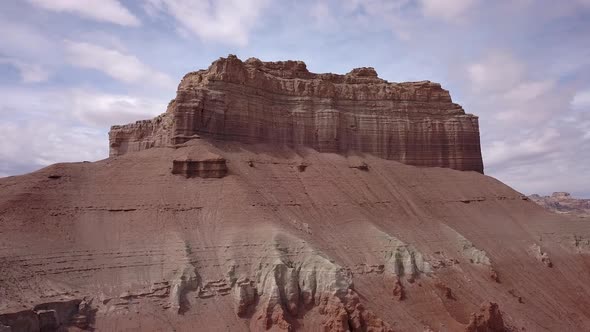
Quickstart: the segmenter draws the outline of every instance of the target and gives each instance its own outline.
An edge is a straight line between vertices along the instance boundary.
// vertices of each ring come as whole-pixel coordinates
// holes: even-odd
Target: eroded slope
[[[178,148],[156,148],[92,163],[57,164],[28,175],[0,179],[0,313],[19,313],[33,321],[43,314],[33,310],[36,305],[74,300],[77,307],[59,320],[62,326],[93,326],[100,331],[124,330],[192,330],[197,326],[207,326],[207,330],[315,330],[476,331],[479,326],[525,329],[529,331],[590,330],[590,304],[590,229],[584,221],[561,220],[496,180],[477,173],[437,168],[416,168],[366,155],[341,156],[309,150],[193,140]],[[172,174],[174,160],[202,162],[194,175]],[[218,175],[220,159],[227,169]],[[55,310],[55,305],[44,305],[44,309]],[[216,174],[204,178],[198,174]]]

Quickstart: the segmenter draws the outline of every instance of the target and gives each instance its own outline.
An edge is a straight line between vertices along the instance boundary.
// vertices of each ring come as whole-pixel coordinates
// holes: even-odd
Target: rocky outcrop
[[[293,323],[299,315],[317,306],[322,319],[321,325],[325,331],[391,331],[388,324],[364,307],[354,289],[352,272],[318,254],[311,248],[304,246],[298,249],[313,253],[296,262],[288,258],[292,255],[289,249],[276,247],[270,250],[278,257],[272,264],[261,260],[255,273],[257,281],[255,284],[242,277],[242,282],[237,282],[234,286],[236,296],[233,301],[238,315],[242,316],[252,310],[247,308],[259,300],[259,306],[255,315],[253,330],[293,330]],[[293,241],[293,238],[281,236],[280,241]]]
[[[551,261],[547,252],[543,251],[541,247],[537,244],[532,244],[529,248],[529,249],[531,253],[538,261],[551,268],[553,265]]]
[[[390,274],[400,277],[405,277],[409,280],[413,280],[419,275],[431,272],[431,267],[430,263],[426,261],[425,257],[418,251],[414,248],[393,237],[389,237],[390,243],[394,250],[385,253],[385,271]]]
[[[151,120],[142,120],[131,124],[121,125],[116,125],[112,126],[109,135],[109,152],[110,156],[122,155],[128,152],[144,150],[155,147],[170,145],[171,138],[170,136],[172,128],[171,117],[166,115],[172,111],[171,107],[172,103],[168,106],[167,112]]]
[[[489,302],[482,305],[478,313],[473,313],[471,316],[470,321],[465,331],[468,332],[504,332],[509,330],[505,326],[503,318],[498,306],[496,303]]]
[[[401,83],[392,83],[379,78],[373,68],[357,68],[344,75],[310,73],[302,61],[263,62],[254,58],[243,61],[232,55],[214,62],[208,69],[189,73],[182,79],[175,98],[169,105],[166,113],[152,120],[140,121],[133,124],[112,127],[110,133],[110,155],[114,156],[155,147],[174,145],[188,141],[198,135],[213,139],[238,141],[245,143],[269,143],[292,146],[309,146],[319,151],[337,153],[362,152],[416,166],[431,166],[483,172],[477,117],[464,112],[461,106],[452,102],[449,92],[436,83],[428,81]]]
[[[564,192],[555,192],[550,196],[542,196],[535,194],[529,196],[529,199],[538,204],[555,213],[566,214],[583,218],[590,218],[590,199],[573,198],[570,193]]]
[[[218,156],[211,156],[209,157],[195,160],[191,159],[187,159],[173,160],[172,174],[181,174],[188,178],[190,177],[213,178],[222,178],[227,174],[228,168],[227,170],[226,160]]]
[[[19,331],[24,332],[52,331],[63,330],[69,327],[75,327],[79,329],[88,329],[92,321],[95,310],[91,310],[91,303],[84,300],[75,299],[70,301],[53,302],[38,304],[34,308],[17,312],[0,314],[0,331],[13,332]]]
[[[346,295],[339,297],[335,296],[323,299],[323,303],[320,306],[320,311],[326,318],[323,324],[324,331],[344,332],[349,331],[363,331],[386,332],[394,332],[391,327],[371,311],[366,309],[360,301],[358,294],[353,289],[348,289]]]

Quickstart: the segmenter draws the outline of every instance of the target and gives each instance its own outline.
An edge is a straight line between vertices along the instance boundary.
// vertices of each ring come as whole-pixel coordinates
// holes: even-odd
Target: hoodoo
[[[56,164],[29,174],[0,179],[0,331],[282,331],[419,331],[499,332],[506,331],[590,331],[590,228],[587,219],[553,214],[497,180],[483,174],[477,119],[452,102],[449,93],[433,82],[390,83],[378,78],[373,68],[361,68],[344,75],[310,73],[302,62],[262,62],[254,58],[243,62],[232,56],[215,61],[209,69],[186,74],[166,113],[154,119],[111,128],[109,158],[100,161]],[[569,196],[557,195],[569,205]]]
[[[321,152],[334,152],[338,153],[361,152],[411,165],[442,167],[483,172],[477,117],[464,112],[461,106],[452,102],[450,94],[438,84],[428,81],[401,83],[391,83],[379,78],[373,68],[357,68],[345,75],[310,73],[302,61],[263,62],[255,58],[243,61],[231,55],[213,62],[209,68],[187,74],[179,85],[176,98],[170,102],[166,113],[152,120],[140,121],[134,124],[112,127],[110,134],[110,155],[114,156],[145,149],[182,143],[199,135],[215,139],[238,141],[244,143],[266,143],[311,147]]]

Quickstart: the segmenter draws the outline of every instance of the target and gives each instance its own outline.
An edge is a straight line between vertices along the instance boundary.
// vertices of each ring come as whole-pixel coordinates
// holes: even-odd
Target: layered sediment
[[[529,199],[549,210],[559,214],[563,214],[581,218],[590,218],[590,199],[576,198],[572,197],[570,193],[564,192],[555,192],[550,196],[542,196],[535,194],[529,196]]]
[[[92,163],[57,164],[27,175],[0,179],[0,330],[41,331],[43,327],[105,331],[191,331],[205,325],[209,331],[552,331],[563,329],[587,332],[590,328],[589,230],[586,220],[551,214],[495,179],[473,172],[461,172],[440,168],[418,168],[366,154],[348,155],[320,153],[311,148],[295,149],[284,146],[195,139],[181,145],[140,151]],[[173,161],[182,163],[178,173],[173,172]],[[72,303],[64,311],[60,303]]]
[[[175,100],[171,101],[165,113],[154,119],[121,126],[113,126],[109,134],[111,156],[157,147],[181,144],[200,135],[212,139],[237,141],[243,143],[270,143],[279,145],[312,147],[318,151],[339,153],[362,152],[416,166],[446,167],[461,170],[483,171],[479,137],[478,117],[465,113],[460,105],[453,103],[449,92],[436,83],[428,81],[400,83],[392,83],[379,78],[375,70],[369,67],[357,68],[344,75],[311,73],[302,61],[263,62],[254,58],[243,61],[232,55],[213,62],[209,69],[188,73],[180,82]]]
[[[590,229],[586,220],[552,214],[497,180],[481,174],[434,167],[412,167],[398,162],[481,171],[476,117],[465,114],[438,85],[430,82],[394,84],[379,79],[372,68],[355,69],[347,75],[313,74],[300,62],[263,63],[255,59],[243,62],[234,57],[217,60],[209,69],[189,74],[181,82],[178,95],[161,117],[115,128],[110,133],[112,157],[100,161],[58,164],[25,175],[0,179],[0,331],[194,331],[385,331],[590,331]],[[456,130],[439,130],[458,122]]]

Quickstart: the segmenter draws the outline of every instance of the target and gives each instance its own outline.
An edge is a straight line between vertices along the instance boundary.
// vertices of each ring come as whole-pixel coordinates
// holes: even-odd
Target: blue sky
[[[174,97],[177,84],[186,72],[205,68],[218,57],[233,53],[243,59],[254,57],[269,61],[292,59],[305,61],[311,71],[345,73],[354,67],[373,66],[382,78],[395,82],[429,79],[441,83],[467,112],[479,115],[485,171],[524,193],[549,193],[553,191],[569,191],[578,196],[590,197],[590,0],[389,0],[290,1],[250,0],[3,0],[0,7],[0,176],[20,174],[57,162],[104,159],[108,154],[108,126],[152,117],[165,111],[166,104]]]

